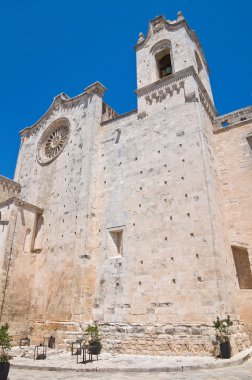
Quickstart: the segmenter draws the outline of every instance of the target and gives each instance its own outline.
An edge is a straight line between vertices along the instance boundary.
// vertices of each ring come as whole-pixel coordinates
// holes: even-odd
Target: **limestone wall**
[[[93,140],[101,120],[102,102],[100,97],[86,94],[71,103],[54,110],[48,118],[44,118],[41,124],[33,129],[31,134],[25,131],[19,158],[20,161],[16,171],[16,179],[22,183],[22,191],[20,196],[24,201],[28,201],[43,209],[43,234],[41,251],[35,253],[24,250],[25,229],[23,225],[23,219],[17,218],[13,259],[13,276],[9,277],[6,301],[3,313],[4,318],[8,320],[11,312],[12,321],[18,326],[24,325],[29,320],[48,320],[58,321],[75,319],[86,320],[91,320],[92,290],[94,280],[93,269],[96,260],[90,261],[91,257],[87,255],[86,248],[88,237],[88,230],[87,226],[89,219],[92,215],[89,200],[89,188],[92,184],[94,147]],[[47,165],[41,165],[37,160],[37,147],[43,133],[50,124],[62,116],[68,119],[70,123],[70,133],[67,145],[57,159]],[[20,284],[29,282],[26,289],[19,296]],[[17,303],[13,301],[15,297],[21,301]],[[25,303],[20,302],[25,299]]]
[[[208,333],[216,316],[224,316],[227,312],[236,320],[234,304],[231,296],[237,284],[233,271],[230,250],[225,243],[223,221],[221,215],[222,204],[218,194],[218,181],[213,162],[214,156],[212,141],[212,122],[199,98],[199,87],[191,72],[180,91],[173,91],[172,95],[150,103],[142,99],[145,112],[137,112],[102,123],[102,99],[96,95],[82,95],[77,102],[67,100],[57,106],[30,131],[26,132],[21,150],[16,178],[22,185],[21,199],[29,201],[43,209],[43,230],[42,249],[35,253],[27,251],[25,241],[28,224],[34,222],[34,213],[18,213],[15,233],[11,268],[2,316],[6,321],[11,317],[13,330],[18,337],[24,330],[33,332],[35,340],[39,340],[40,332],[34,326],[44,326],[42,332],[47,332],[43,321],[48,321],[48,327],[72,321],[69,332],[67,326],[58,339],[63,342],[78,332],[78,324],[96,320],[102,325],[109,324],[112,335],[117,326],[141,326],[142,331],[140,339],[150,342],[154,339],[162,348],[157,352],[170,353],[182,339],[183,353],[191,340],[189,352],[211,352],[212,338]],[[50,163],[41,165],[37,156],[38,144],[45,130],[56,120],[63,117],[69,120],[70,134],[66,145],[59,156]],[[128,350],[126,343],[116,344],[125,336],[119,334],[117,339],[112,339],[104,329],[104,344],[112,351]],[[183,341],[179,326],[188,326],[192,329],[205,325],[198,335],[190,332]],[[159,341],[159,327],[163,329],[175,328],[175,333],[165,333]],[[186,93],[193,90],[194,97],[188,100]],[[155,325],[154,335],[149,335],[149,329]],[[118,247],[118,231],[121,239],[119,252]],[[23,283],[28,285],[19,292]],[[133,340],[133,332],[128,339]]]
[[[252,269],[252,215],[251,211],[252,207],[251,191],[252,185],[252,152],[248,142],[247,137],[252,131],[252,125],[251,120],[245,121],[248,112],[242,111],[235,114],[245,119],[241,120],[236,117],[229,127],[217,130],[214,136],[218,160],[218,167],[223,195],[225,202],[225,211],[230,245],[246,248],[248,252],[250,263]],[[252,328],[252,289],[239,289],[239,298],[241,318],[243,320],[251,334]],[[227,115],[222,117],[223,120],[229,119]]]
[[[97,230],[101,233],[94,240],[98,242],[96,250],[99,255],[97,271],[97,295],[94,301],[94,319],[112,323],[124,322],[133,323],[164,323],[213,321],[218,313],[234,312],[230,295],[237,284],[233,275],[226,279],[228,270],[232,274],[232,263],[226,261],[227,248],[222,241],[222,231],[219,219],[221,202],[215,194],[217,184],[214,184],[214,174],[208,152],[211,146],[205,135],[212,130],[209,120],[207,125],[197,109],[201,106],[194,102],[185,104],[184,95],[175,93],[172,98],[147,106],[147,115],[140,121],[135,113],[126,120],[113,121],[102,126],[102,135],[100,143],[99,182],[99,191],[95,210],[98,220]],[[111,257],[109,250],[109,232],[111,228],[123,230],[123,252],[121,256]],[[121,129],[120,142],[116,143],[117,129]],[[227,292],[227,281],[230,287]]]

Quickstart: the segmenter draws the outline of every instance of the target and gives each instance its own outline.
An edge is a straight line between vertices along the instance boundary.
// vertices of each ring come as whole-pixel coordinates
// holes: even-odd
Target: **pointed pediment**
[[[79,95],[75,97],[71,98],[66,94],[62,93],[54,97],[52,104],[46,112],[35,124],[20,131],[21,138],[28,137],[32,133],[37,132],[47,121],[55,111],[57,111],[62,108],[68,108],[78,103],[85,103],[85,101],[87,101],[89,95],[85,92],[84,92]]]

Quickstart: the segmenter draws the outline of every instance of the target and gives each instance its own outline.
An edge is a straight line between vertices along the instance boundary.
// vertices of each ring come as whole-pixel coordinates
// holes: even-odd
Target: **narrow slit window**
[[[252,276],[250,263],[247,249],[241,247],[233,246],[232,247],[233,257],[234,259],[237,275],[240,289],[252,289]]]

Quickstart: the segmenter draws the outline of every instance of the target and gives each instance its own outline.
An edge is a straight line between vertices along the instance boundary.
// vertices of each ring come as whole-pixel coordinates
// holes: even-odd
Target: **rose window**
[[[38,160],[41,164],[46,164],[50,162],[56,158],[60,154],[64,148],[67,142],[69,136],[70,130],[69,121],[65,118],[61,118],[52,123],[45,131],[41,137],[38,146],[37,156]]]

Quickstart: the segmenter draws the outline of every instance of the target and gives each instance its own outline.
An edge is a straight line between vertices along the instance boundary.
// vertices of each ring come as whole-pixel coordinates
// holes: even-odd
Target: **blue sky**
[[[252,52],[251,45],[252,29],[251,22],[252,0],[127,0],[123,1],[105,0],[88,1],[84,0],[0,0],[0,46],[1,50],[0,69],[0,104],[1,114],[0,137],[0,174],[13,178],[20,140],[18,132],[37,121],[46,111],[52,102],[54,96],[62,92],[72,97],[82,92],[85,87],[98,80],[109,89],[104,98],[120,114],[136,108],[136,97],[134,93],[136,81],[135,52],[133,48],[137,41],[139,32],[146,33],[149,20],[163,13],[167,19],[175,19],[178,11],[182,11],[191,28],[195,29],[202,45],[211,71],[211,80],[216,108],[221,115],[252,104],[252,77],[251,70]]]

